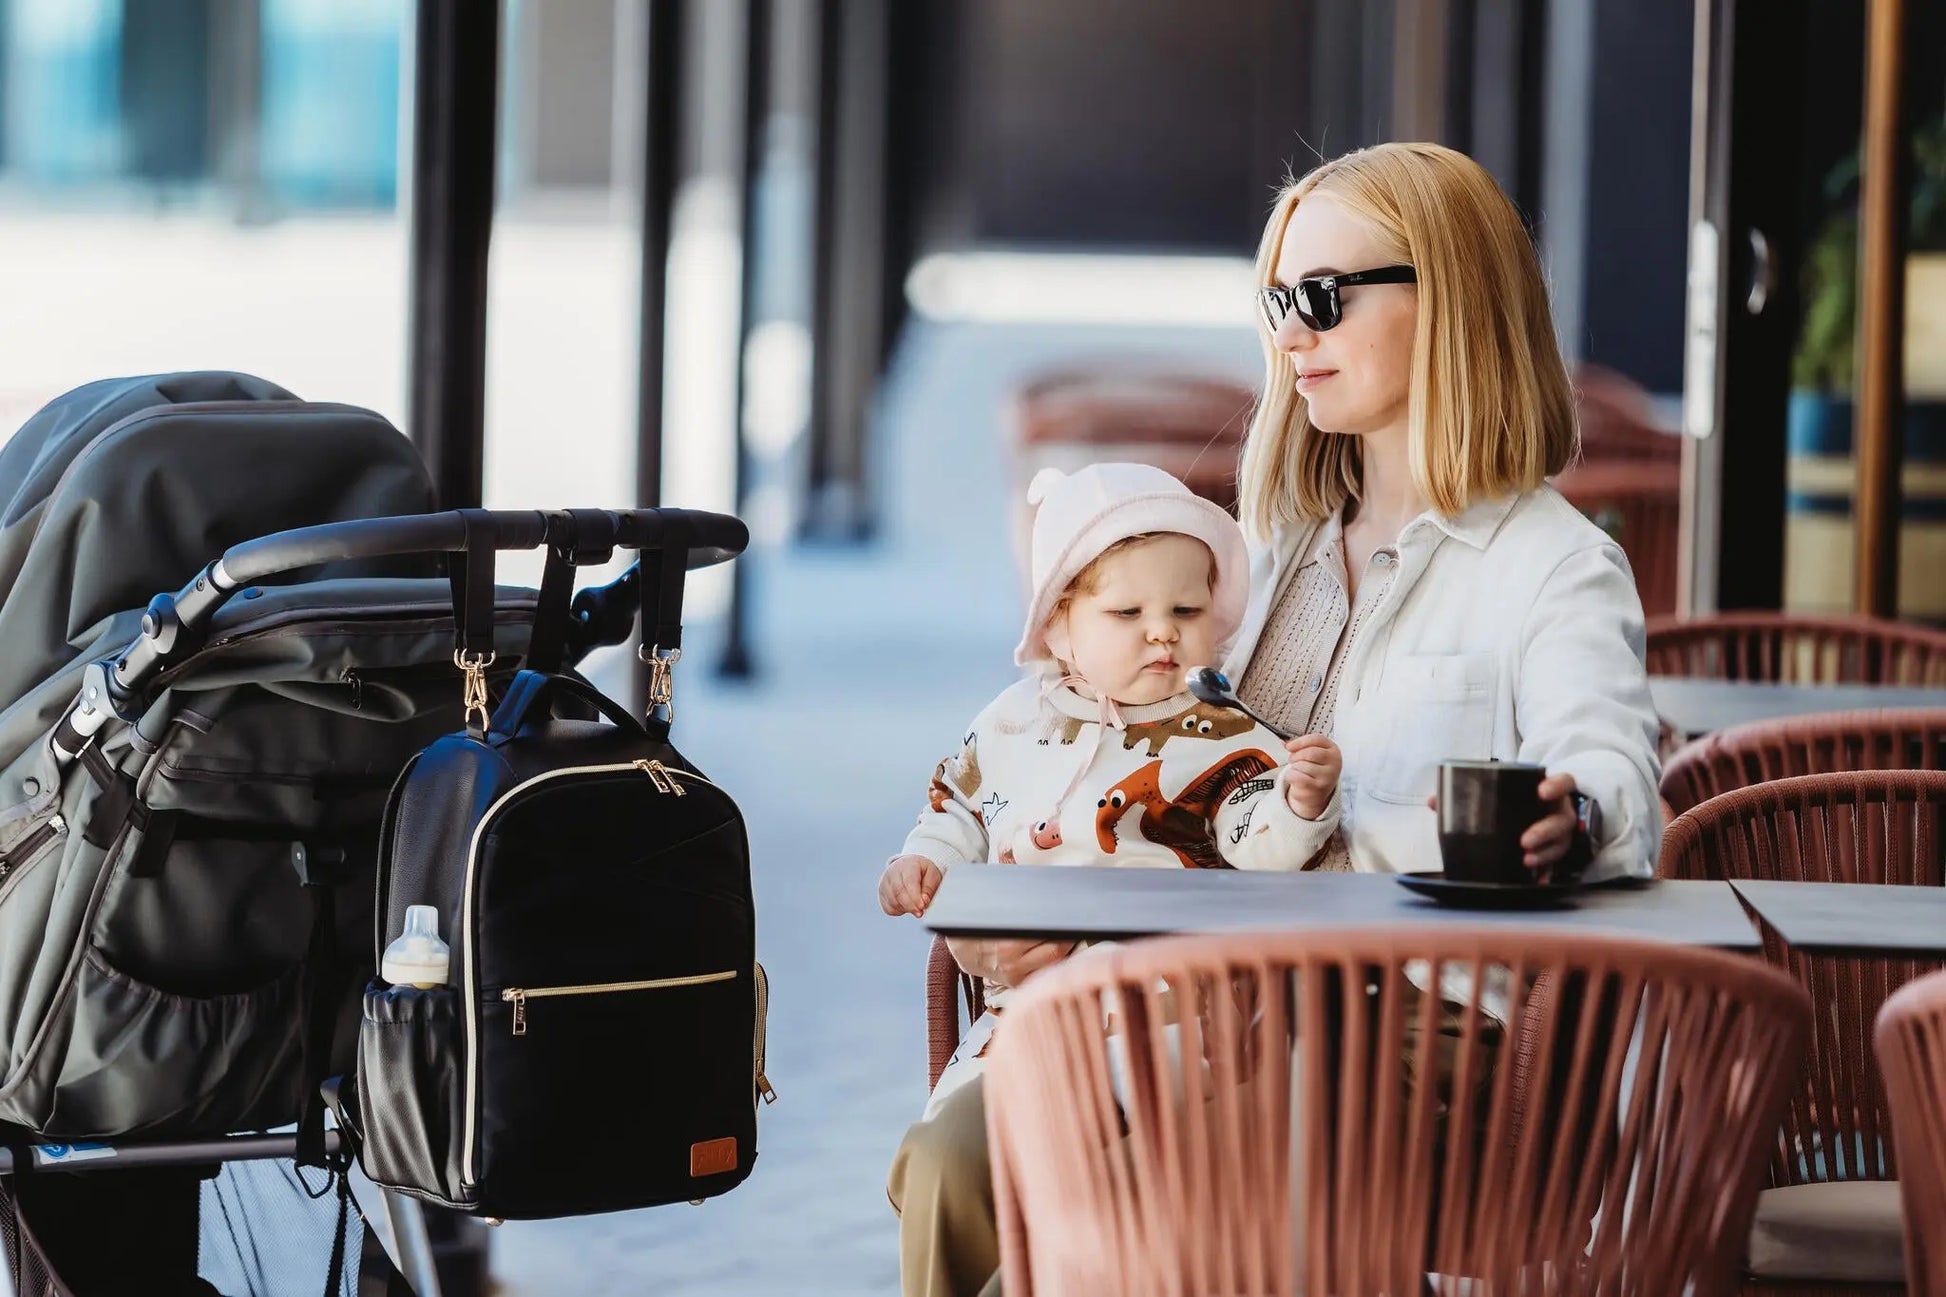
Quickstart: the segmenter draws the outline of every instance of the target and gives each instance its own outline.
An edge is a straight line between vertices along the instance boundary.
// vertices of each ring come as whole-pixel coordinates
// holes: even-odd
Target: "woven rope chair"
[[[1903,1290],[1889,1278],[1897,1264],[1896,1169],[1882,1079],[1874,1063],[1870,1034],[1879,1007],[1901,985],[1941,967],[1940,961],[1810,956],[1789,947],[1763,924],[1765,956],[1809,991],[1815,1010],[1809,1057],[1772,1146],[1766,1191],[1760,1200],[1750,1264],[1761,1271],[1744,1290],[1749,1293],[1880,1294]],[[1800,776],[1722,793],[1680,816],[1665,832],[1659,871],[1665,877],[1945,885],[1946,771],[1878,771]],[[1857,1241],[1849,1249],[1833,1242],[1847,1233]]]
[[[1863,618],[1814,618],[1768,612],[1732,612],[1691,619],[1654,618],[1647,628],[1647,668],[1654,675],[1804,684],[1864,683],[1913,686],[1946,685],[1946,631],[1891,621]]]
[[[935,936],[929,952],[926,976],[929,1071],[928,1088],[935,1087],[963,1033],[961,1009],[964,1005],[966,1025],[977,1018],[984,1008],[984,988],[980,979],[962,971],[953,958],[944,937]]]
[[[1890,997],[1880,1012],[1874,1034],[1876,1051],[1890,1106],[1903,1207],[1906,1271],[1911,1292],[1930,1295],[1946,1294],[1946,974],[1935,974],[1912,982]]]
[[[1590,456],[1557,476],[1552,484],[1575,508],[1590,518],[1619,544],[1628,558],[1645,614],[1652,617],[1674,614],[1677,606],[1679,557],[1678,538],[1680,512],[1680,461],[1637,458],[1602,460]],[[1653,433],[1649,435],[1673,442],[1667,434]]]
[[[1061,1293],[1210,1295],[1490,1293],[1722,1293],[1733,1285],[1768,1142],[1803,1052],[1809,1009],[1802,991],[1758,960],[1623,938],[1444,925],[1158,939],[1091,954],[1043,972],[1021,990],[989,1055],[987,1105],[1004,1276],[1008,1297]],[[1573,1038],[1555,1087],[1589,1122],[1520,1121],[1512,1067],[1492,1066],[1491,1040],[1521,1033],[1538,1014],[1541,1039]],[[1594,1014],[1564,1020],[1521,989],[1543,976],[1599,999],[1614,1029],[1594,1030]],[[1412,975],[1447,986],[1510,986],[1502,1027],[1481,1009],[1486,994],[1463,989],[1456,1012],[1413,986]]]
[[[1838,712],[1749,723],[1703,736],[1684,746],[1665,763],[1660,792],[1676,813],[1683,812],[1720,793],[1778,779],[1813,774],[1886,769],[1946,769],[1946,708]]]

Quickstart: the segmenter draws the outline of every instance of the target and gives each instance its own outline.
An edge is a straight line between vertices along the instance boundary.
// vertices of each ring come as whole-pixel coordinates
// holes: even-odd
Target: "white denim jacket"
[[[1602,832],[1587,879],[1653,875],[1660,844],[1658,724],[1647,685],[1643,613],[1630,568],[1619,546],[1549,487],[1475,505],[1450,519],[1429,511],[1409,523],[1398,538],[1399,571],[1343,668],[1332,735],[1343,751],[1341,824],[1355,868],[1379,873],[1438,868],[1437,817],[1427,806],[1442,759],[1518,759],[1570,774],[1601,806]],[[1251,604],[1225,662],[1226,675],[1240,681],[1275,600],[1309,548],[1317,523],[1281,527],[1268,546],[1252,547]]]

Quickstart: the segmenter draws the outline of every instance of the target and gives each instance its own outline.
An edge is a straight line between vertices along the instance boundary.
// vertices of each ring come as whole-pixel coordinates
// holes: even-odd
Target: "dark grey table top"
[[[1946,708],[1946,689],[1854,684],[1806,685],[1651,676],[1649,682],[1656,713],[1673,728],[1687,734],[1710,733],[1748,722],[1838,711],[1898,708]]]
[[[1926,886],[1739,880],[1730,884],[1789,945],[1807,953],[1892,957],[1946,957],[1946,888]]]
[[[946,935],[1054,939],[1108,939],[1160,934],[1248,930],[1337,928],[1351,925],[1414,922],[1478,923],[1505,928],[1569,928],[1736,950],[1759,950],[1762,940],[1727,883],[1666,881],[1589,888],[1561,907],[1528,911],[1466,910],[1439,905],[1407,891],[1391,875],[1354,873],[1269,873],[1217,870],[962,865],[949,872],[924,919],[926,926]]]

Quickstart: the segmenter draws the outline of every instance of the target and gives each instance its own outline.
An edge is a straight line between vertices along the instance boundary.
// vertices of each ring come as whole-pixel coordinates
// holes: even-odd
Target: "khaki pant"
[[[997,1229],[985,1119],[984,1076],[974,1078],[946,1097],[932,1119],[911,1125],[897,1150],[888,1180],[888,1196],[900,1219],[901,1280],[903,1297],[1001,1297]],[[1436,1018],[1433,1041],[1410,1040],[1406,1055],[1408,1080],[1427,1061],[1443,1081],[1436,1119],[1440,1144],[1455,1096],[1448,1095],[1463,1031],[1463,1010],[1448,1002]],[[1488,1023],[1478,1042],[1487,1052],[1479,1072],[1480,1086],[1468,1099],[1475,1107],[1475,1137],[1483,1137],[1485,1102],[1504,1039],[1496,1024]],[[1417,1036],[1416,992],[1408,992],[1404,1009],[1408,1034]]]
[[[901,1280],[904,1297],[1000,1297],[999,1252],[985,1119],[984,1076],[973,1078],[945,1098],[932,1119],[911,1125],[896,1154],[888,1181],[888,1197],[900,1217]]]

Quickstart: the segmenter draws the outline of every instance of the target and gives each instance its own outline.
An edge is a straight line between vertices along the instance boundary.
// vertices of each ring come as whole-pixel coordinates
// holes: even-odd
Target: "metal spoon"
[[[1205,704],[1238,710],[1286,742],[1294,736],[1245,705],[1236,695],[1226,675],[1214,667],[1203,666],[1191,669],[1187,675],[1187,687],[1193,696]]]

